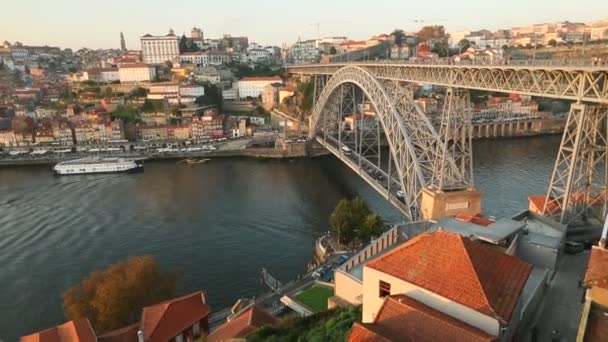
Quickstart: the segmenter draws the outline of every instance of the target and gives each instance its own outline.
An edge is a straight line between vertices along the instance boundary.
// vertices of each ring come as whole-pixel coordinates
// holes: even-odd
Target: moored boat
[[[88,158],[83,158],[59,163],[52,168],[59,175],[93,174],[100,173],[110,173],[133,172],[143,171],[143,164],[141,160],[122,158],[113,158],[92,157]]]

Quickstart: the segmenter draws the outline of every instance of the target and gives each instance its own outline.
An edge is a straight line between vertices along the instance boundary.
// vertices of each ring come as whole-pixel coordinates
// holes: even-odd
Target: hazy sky
[[[202,28],[206,37],[218,37],[225,32],[234,35],[247,35],[249,40],[264,44],[279,45],[284,42],[291,43],[299,38],[313,38],[317,36],[317,26],[313,23],[320,23],[320,35],[345,35],[351,38],[362,39],[381,32],[389,33],[396,28],[415,30],[425,24],[442,24],[449,31],[486,28],[490,30],[551,21],[589,21],[608,18],[608,0],[415,0],[212,0],[2,0],[2,12],[0,16],[0,41],[20,41],[26,44],[39,45],[46,44],[74,48],[86,47],[95,48],[118,48],[120,31],[124,32],[129,49],[139,49],[139,37],[146,33],[159,34],[166,33],[171,26],[178,34],[189,31],[195,25]],[[422,25],[414,20],[423,20]]]

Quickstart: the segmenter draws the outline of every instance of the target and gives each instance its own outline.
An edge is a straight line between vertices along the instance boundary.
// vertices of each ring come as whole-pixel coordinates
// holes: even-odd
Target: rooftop
[[[348,338],[348,342],[391,341],[423,341],[466,341],[470,342],[493,341],[494,337],[476,328],[466,324],[452,317],[431,308],[404,295],[386,297],[375,319],[373,324],[365,324],[355,323]]]
[[[263,326],[276,324],[279,321],[273,316],[261,307],[257,305],[253,305],[236,317],[225,323],[211,333],[207,338],[207,342],[223,341],[235,338],[242,338],[254,332]]]
[[[472,220],[468,221],[450,217],[445,217],[438,222],[429,230],[433,231],[441,229],[455,233],[465,237],[487,241],[493,243],[497,243],[504,240],[522,229],[525,225],[525,223],[516,221],[509,219],[500,219],[496,221],[481,218],[476,220]]]
[[[515,257],[501,253],[487,246],[475,242],[470,239],[438,228],[435,232],[421,234],[383,256],[369,262],[364,266],[393,276],[432,292],[484,314],[500,320],[505,323],[509,321],[528,277],[533,267]]]
[[[78,319],[70,321],[58,326],[54,327],[26,336],[20,337],[20,342],[96,342],[97,340],[94,332],[88,320],[86,319]]]
[[[113,331],[111,331],[106,333],[102,335],[98,336],[98,342],[130,342],[137,341],[138,336],[137,335],[139,328],[139,322]]]
[[[143,332],[144,341],[168,341],[181,332],[190,327],[195,323],[208,316],[210,309],[207,303],[207,295],[202,290],[194,293],[144,308],[141,316],[140,328]]]
[[[272,77],[244,77],[239,80],[239,82],[258,81],[269,81],[282,82],[282,79],[278,76],[274,76]]]
[[[584,280],[584,282],[587,286],[592,287],[596,286],[601,288],[608,289],[608,250],[605,249],[598,246],[593,246],[591,252],[591,253]]]

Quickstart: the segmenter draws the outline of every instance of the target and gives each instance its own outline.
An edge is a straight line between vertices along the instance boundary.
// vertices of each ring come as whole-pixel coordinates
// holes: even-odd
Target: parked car
[[[576,254],[581,253],[584,249],[584,244],[577,242],[571,241],[567,241],[565,244],[565,252],[569,254]]]

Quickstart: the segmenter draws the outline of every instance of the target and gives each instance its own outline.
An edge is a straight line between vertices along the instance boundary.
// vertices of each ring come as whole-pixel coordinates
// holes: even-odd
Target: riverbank
[[[178,160],[190,158],[241,158],[264,159],[280,160],[285,159],[298,159],[313,158],[328,155],[329,151],[317,150],[313,150],[304,154],[300,153],[294,153],[278,149],[270,148],[266,149],[261,148],[257,149],[225,150],[206,152],[172,153],[123,153],[107,155],[93,154],[71,154],[64,156],[52,156],[37,158],[14,158],[0,159],[0,167],[50,166],[64,161],[95,156],[107,156],[127,158],[142,158],[147,161],[170,160]]]

